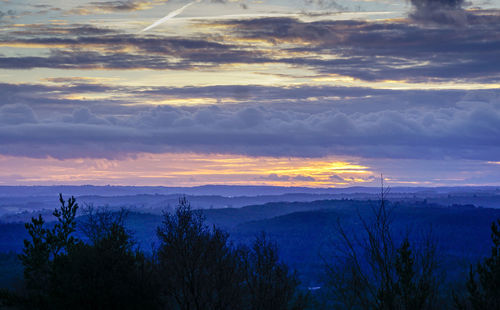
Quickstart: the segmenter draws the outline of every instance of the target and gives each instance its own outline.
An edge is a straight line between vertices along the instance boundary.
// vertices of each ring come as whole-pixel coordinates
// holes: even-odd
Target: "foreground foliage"
[[[452,290],[440,286],[436,243],[430,234],[422,238],[410,238],[410,233],[400,225],[396,230],[392,220],[393,215],[382,197],[381,204],[373,209],[373,218],[369,219],[366,213],[358,214],[356,230],[346,228],[339,223],[334,248],[335,259],[327,261],[327,283],[320,290],[305,294],[300,291],[297,274],[280,260],[277,245],[262,233],[248,246],[231,244],[229,234],[218,228],[207,225],[202,214],[192,209],[186,199],[181,199],[175,212],[164,214],[163,221],[157,229],[158,245],[152,253],[147,255],[138,248],[130,231],[125,228],[127,212],[111,212],[100,209],[87,208],[84,216],[76,218],[78,207],[74,198],[66,200],[60,197],[61,206],[53,213],[56,223],[48,223],[39,215],[25,225],[29,236],[25,241],[23,251],[19,258],[24,268],[24,280],[19,289],[0,290],[0,308],[15,309],[239,309],[245,310],[326,308],[353,309],[500,309],[500,221],[492,224],[491,233],[493,244],[491,255],[472,267],[466,282],[465,276],[457,280],[464,287],[454,286],[455,300],[444,295]],[[322,295],[328,286],[331,295]]]
[[[53,212],[58,222],[51,228],[47,228],[44,220],[40,215],[25,226],[32,240],[25,240],[23,253],[19,257],[24,267],[24,290],[16,294],[3,291],[5,304],[23,309],[129,309],[154,308],[157,299],[152,288],[152,267],[143,254],[136,250],[130,235],[124,228],[123,214],[114,214],[104,211],[88,212],[86,221],[82,225],[89,233],[87,243],[75,237],[76,227],[76,215],[78,205],[73,197],[66,201],[60,196],[61,207]]]
[[[158,274],[161,278],[162,297],[169,309],[211,309],[215,310],[232,309],[249,309],[254,310],[277,309],[304,309],[306,305],[305,297],[298,292],[299,283],[296,275],[290,272],[285,264],[280,262],[275,244],[267,240],[265,236],[260,236],[250,249],[245,247],[234,247],[228,240],[229,235],[216,227],[211,228],[204,224],[204,220],[200,212],[192,211],[187,199],[181,199],[175,214],[166,213],[162,224],[158,229],[160,244],[157,255]]]
[[[74,237],[77,230],[76,214],[78,205],[73,197],[66,201],[60,196],[61,207],[53,212],[57,222],[49,229],[41,215],[26,224],[30,239],[24,241],[24,251],[19,257],[24,267],[24,288],[20,291],[0,291],[0,305],[20,309],[172,309],[186,310],[211,309],[217,310],[230,309],[262,310],[267,309],[305,309],[307,299],[299,293],[297,277],[278,258],[276,246],[264,237],[258,238],[251,249],[233,246],[228,240],[229,235],[220,229],[207,227],[200,213],[193,211],[185,198],[181,199],[174,214],[164,214],[164,220],[157,232],[160,244],[157,250],[149,257],[136,247],[130,232],[124,228],[126,212],[114,213],[103,210],[87,209],[84,223],[79,223],[86,238],[82,239]]]

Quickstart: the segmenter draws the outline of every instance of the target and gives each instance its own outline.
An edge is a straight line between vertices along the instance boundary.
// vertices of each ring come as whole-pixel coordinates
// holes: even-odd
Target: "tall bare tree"
[[[420,246],[413,246],[408,235],[403,238],[395,238],[395,233],[393,227],[393,213],[386,199],[388,189],[384,188],[382,179],[380,203],[372,209],[373,218],[369,221],[358,213],[358,218],[362,228],[359,232],[346,230],[340,221],[336,222],[338,235],[334,258],[325,262],[327,277],[326,284],[331,295],[331,306],[342,309],[402,309],[406,310],[415,309],[430,309],[434,308],[438,290],[436,245],[431,234],[425,237]]]

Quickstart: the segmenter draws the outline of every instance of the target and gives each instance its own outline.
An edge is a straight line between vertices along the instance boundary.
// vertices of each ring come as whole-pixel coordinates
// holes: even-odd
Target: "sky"
[[[57,185],[61,184],[194,186],[208,184],[300,186],[321,187],[378,186],[381,173],[390,186],[459,186],[500,184],[500,0],[197,0],[193,1],[129,0],[106,1],[66,0],[0,0],[0,185]],[[163,23],[154,23],[171,14]]]

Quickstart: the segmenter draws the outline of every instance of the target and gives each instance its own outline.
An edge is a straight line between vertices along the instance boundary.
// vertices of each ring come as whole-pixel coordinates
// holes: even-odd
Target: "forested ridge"
[[[446,271],[442,242],[431,228],[417,229],[408,222],[396,220],[403,215],[398,208],[383,198],[369,208],[355,214],[347,212],[354,202],[345,201],[332,212],[328,202],[311,203],[306,209],[296,205],[294,212],[270,218],[261,215],[266,212],[278,212],[287,205],[269,204],[262,214],[248,207],[239,210],[246,213],[247,222],[235,223],[231,209],[194,211],[186,198],[181,198],[174,211],[164,213],[155,230],[155,242],[148,250],[136,240],[136,236],[127,224],[130,214],[125,210],[116,212],[101,208],[86,207],[81,217],[77,217],[78,205],[75,198],[64,200],[61,194],[59,207],[52,212],[57,222],[47,223],[42,216],[34,217],[24,226],[27,233],[21,254],[2,254],[2,262],[20,262],[23,277],[15,281],[15,269],[10,274],[3,269],[0,278],[10,279],[11,286],[0,290],[0,307],[7,309],[444,309],[499,309],[500,253],[500,221],[491,222],[489,255],[460,266],[463,272],[450,276]],[[295,257],[277,247],[284,241],[274,237],[273,229],[250,236],[245,230],[257,231],[265,223],[276,230],[291,225],[296,225],[296,233],[307,239],[309,224],[319,224],[316,214],[331,228],[328,244],[322,244],[321,251],[301,254],[303,258],[318,255],[322,263],[321,271],[316,270],[318,286],[312,287],[300,281],[305,278],[294,268],[300,265],[300,255]],[[407,209],[416,218],[423,216],[418,209]],[[460,210],[466,214],[472,208],[466,207]],[[214,225],[216,217],[220,225]]]

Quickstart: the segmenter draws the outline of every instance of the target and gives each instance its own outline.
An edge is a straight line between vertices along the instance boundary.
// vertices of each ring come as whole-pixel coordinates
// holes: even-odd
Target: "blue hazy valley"
[[[54,218],[50,215],[57,206],[57,195],[62,192],[64,196],[74,195],[80,206],[78,222],[85,218],[84,210],[91,206],[117,212],[121,209],[128,210],[126,225],[140,249],[149,254],[158,242],[155,230],[162,223],[162,213],[174,211],[180,197],[186,197],[194,209],[201,209],[207,224],[216,226],[229,233],[231,242],[249,244],[263,230],[278,246],[281,258],[291,267],[296,270],[304,287],[319,287],[324,275],[324,260],[333,257],[335,247],[340,241],[337,228],[339,224],[353,235],[362,230],[362,219],[369,219],[379,202],[380,188],[362,188],[328,189],[238,186],[206,186],[190,188],[93,186],[50,186],[46,187],[0,187],[0,270],[5,276],[2,280],[2,286],[10,286],[23,271],[15,256],[23,249],[23,239],[29,238],[24,225],[32,217],[42,214],[50,226]],[[392,220],[392,228],[401,239],[408,234],[416,244],[423,234],[431,232],[438,246],[439,263],[449,282],[462,278],[470,265],[488,255],[491,247],[490,224],[500,217],[500,189],[495,187],[401,188],[391,188],[386,197]]]

